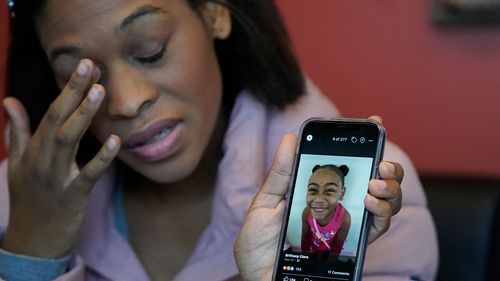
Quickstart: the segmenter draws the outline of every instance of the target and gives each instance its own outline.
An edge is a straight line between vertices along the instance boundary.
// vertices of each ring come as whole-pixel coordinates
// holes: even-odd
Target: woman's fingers
[[[370,194],[376,197],[381,199],[385,199],[389,204],[392,210],[392,214],[394,215],[400,211],[402,202],[402,191],[400,186],[404,176],[404,171],[400,164],[386,161],[382,161],[379,166],[379,170],[380,180],[374,180],[370,181],[369,186],[369,190]]]
[[[251,209],[258,208],[275,208],[281,200],[283,200],[288,190],[294,160],[297,138],[292,134],[285,134],[281,139],[269,174],[264,184],[254,200]]]
[[[52,103],[41,121],[39,126],[35,135],[40,134],[41,139],[49,138],[52,143],[52,137],[55,136],[60,127],[65,123],[68,118],[76,109],[80,104],[87,93],[92,83],[95,79],[95,72],[96,72],[94,64],[89,59],[83,59],[80,62],[75,71],[59,96]]]
[[[121,141],[119,137],[115,135],[111,135],[106,141],[97,154],[94,158],[83,167],[78,175],[74,179],[72,183],[72,188],[80,192],[76,192],[77,196],[79,196],[83,194],[86,195],[90,192],[94,184],[109,166],[116,156],[119,151],[121,145]]]
[[[379,174],[381,179],[392,180],[394,180],[401,184],[404,177],[404,170],[400,164],[398,163],[386,161],[382,161],[379,166],[379,170],[378,168]]]
[[[389,229],[392,215],[392,210],[390,205],[387,201],[379,199],[369,194],[367,194],[365,198],[365,205],[368,211],[372,214],[372,218],[370,230],[368,239],[368,243],[372,242],[379,237]]]
[[[94,84],[87,94],[87,95],[74,112],[70,115],[68,119],[57,132],[55,139],[59,149],[62,151],[72,151],[73,153],[64,154],[69,158],[64,159],[64,157],[60,158],[65,164],[68,161],[72,161],[76,152],[78,142],[86,131],[91,123],[103,100],[104,96],[104,88],[100,85]]]
[[[64,126],[67,128],[75,125],[68,122],[68,118],[79,108],[85,108],[84,101],[87,94],[91,86],[96,80],[99,73],[91,60],[86,59],[82,59],[66,85],[59,96],[52,102],[33,135],[32,142],[34,148],[43,148],[36,152],[37,156],[35,160],[40,168],[56,161],[65,165],[71,160],[74,161],[73,157],[80,138],[73,137],[73,135],[81,136],[86,131],[86,127],[80,126],[78,133],[71,135],[65,135],[65,131],[60,129]],[[94,115],[86,113],[85,118],[90,122]]]
[[[12,97],[8,97],[3,100],[3,104],[6,112],[9,118],[9,143],[8,147],[9,161],[17,162],[21,158],[29,140],[31,135],[29,120],[27,113],[24,107],[20,102],[20,101]]]
[[[388,203],[391,209],[391,215],[395,215],[400,211],[401,207],[402,193],[399,185],[400,184],[393,180],[371,180],[369,183],[369,194]]]
[[[402,196],[401,185],[404,175],[404,169],[397,163],[383,161],[379,164],[378,171],[380,179],[374,179],[369,181],[369,192],[365,198],[365,205],[368,211],[372,214],[372,218],[368,241],[370,243],[372,242],[388,230],[390,226],[391,217],[400,211],[402,202]],[[375,120],[381,124],[383,121],[381,116],[373,115],[368,118]]]
[[[372,215],[372,225],[370,229],[369,242],[371,242],[387,231],[390,225],[391,217],[400,211],[402,202],[402,193],[400,183],[402,182],[404,173],[403,169],[399,164],[385,161],[382,161],[379,166],[380,179],[374,179],[369,181],[369,192],[365,198],[365,205],[367,209]]]

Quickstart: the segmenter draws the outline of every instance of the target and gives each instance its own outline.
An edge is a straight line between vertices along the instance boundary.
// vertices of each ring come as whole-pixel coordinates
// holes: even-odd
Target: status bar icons
[[[373,139],[367,139],[364,137],[363,136],[358,138],[357,136],[351,136],[350,139],[351,143],[354,144],[358,143],[363,144],[366,142],[372,143],[373,141]],[[349,141],[349,137],[343,137],[345,136],[340,137],[336,136],[331,137],[331,139],[332,142],[338,142],[343,143]],[[314,138],[312,134],[309,134],[305,137],[306,141],[311,142]]]

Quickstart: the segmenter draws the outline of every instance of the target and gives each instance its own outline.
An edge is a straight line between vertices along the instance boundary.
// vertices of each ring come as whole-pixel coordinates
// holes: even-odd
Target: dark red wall
[[[382,114],[390,138],[404,148],[414,161],[419,170],[425,172],[491,176],[500,177],[500,26],[457,26],[446,28],[439,28],[430,21],[430,0],[416,1],[383,0],[361,1],[301,0],[278,0],[288,24],[296,50],[306,72],[337,105],[345,116],[363,117],[372,114]]]
[[[361,1],[302,0],[277,0],[289,27],[295,48],[305,71],[340,108],[344,116],[365,117],[374,114],[382,115],[390,138],[404,148],[414,161],[419,170],[425,172],[467,175],[479,175],[500,177],[500,57],[500,26],[486,26],[482,25],[439,28],[430,21],[430,0],[418,1],[383,0]],[[4,68],[7,30],[5,5],[0,6],[0,65]],[[3,85],[4,75],[0,75],[0,85]],[[0,156],[4,154],[0,145]]]

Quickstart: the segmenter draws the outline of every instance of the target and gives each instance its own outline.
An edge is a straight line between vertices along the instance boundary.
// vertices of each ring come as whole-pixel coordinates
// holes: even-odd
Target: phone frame
[[[379,134],[376,143],[376,150],[373,159],[373,163],[371,168],[369,180],[379,178],[378,168],[384,152],[386,137],[386,131],[382,124],[373,119],[351,118],[333,118],[315,117],[308,119],[301,125],[296,148],[292,172],[288,189],[286,196],[286,206],[282,221],[279,238],[279,243],[276,254],[272,277],[272,281],[276,280],[281,257],[286,239],[293,199],[292,195],[295,190],[300,159],[301,148],[304,137],[304,129],[311,123],[330,123],[346,125],[354,125],[371,124],[377,127]],[[353,278],[352,280],[357,281],[361,279],[368,239],[369,227],[369,222],[371,219],[371,215],[366,208],[364,208],[363,217],[357,251],[354,265]],[[368,185],[367,190],[368,193]]]

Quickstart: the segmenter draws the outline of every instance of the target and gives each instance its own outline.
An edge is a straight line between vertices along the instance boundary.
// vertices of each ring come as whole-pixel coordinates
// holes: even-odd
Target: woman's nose
[[[126,66],[122,64],[109,70],[106,76],[105,86],[107,94],[107,112],[110,117],[114,119],[133,118],[137,116],[156,101],[158,97],[158,92],[152,83],[147,80],[142,73],[131,66]]]

